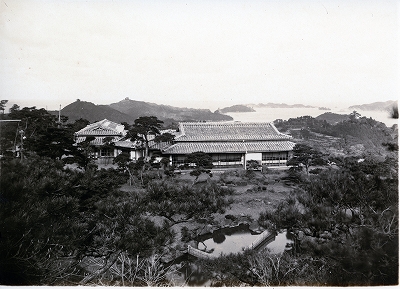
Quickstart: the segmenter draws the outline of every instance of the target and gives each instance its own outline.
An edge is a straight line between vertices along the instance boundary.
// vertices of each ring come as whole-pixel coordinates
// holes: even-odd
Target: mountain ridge
[[[249,104],[246,106],[250,106],[264,108],[315,108],[315,106],[306,105],[300,104],[294,104],[292,105],[284,103],[272,103],[270,102],[266,104],[262,103],[256,104]]]
[[[348,108],[350,109],[366,111],[388,111],[394,106],[398,107],[398,101],[390,100],[389,101],[381,102],[376,102],[365,104],[357,105],[353,105]]]
[[[139,101],[131,100],[127,98],[119,102],[108,105],[97,105],[91,102],[77,100],[61,109],[61,114],[68,117],[68,121],[71,122],[81,118],[86,119],[91,122],[94,122],[106,118],[112,121],[120,123],[122,122],[133,123],[135,119],[141,116],[157,116],[160,120],[189,121],[224,121],[233,120],[232,117],[218,113],[214,113],[207,109],[182,108]],[[58,111],[49,111],[53,114],[58,114]]]
[[[111,121],[120,123],[125,122],[130,123],[134,121],[134,118],[112,108],[107,105],[97,105],[90,102],[82,101],[78,99],[78,100],[68,105],[61,109],[61,114],[68,117],[68,121],[72,122],[81,118],[86,119],[91,122],[99,121],[105,118],[109,119]]]
[[[232,117],[217,113],[213,112],[208,109],[199,109],[183,107],[176,107],[168,105],[149,103],[148,102],[132,100],[126,97],[124,100],[108,105],[112,108],[116,110],[131,116],[135,118],[135,119],[141,116],[154,115],[161,119],[171,118],[177,121],[224,121],[233,120]]]

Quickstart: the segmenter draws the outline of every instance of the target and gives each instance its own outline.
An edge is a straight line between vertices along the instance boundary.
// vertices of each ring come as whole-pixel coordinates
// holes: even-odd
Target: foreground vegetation
[[[303,172],[299,177],[304,178],[299,187],[286,198],[274,206],[265,209],[260,215],[258,221],[260,225],[271,230],[287,229],[295,234],[295,243],[292,251],[281,254],[272,254],[267,251],[261,252],[247,252],[241,255],[226,256],[215,261],[203,261],[202,265],[206,268],[217,284],[240,285],[241,283],[266,286],[293,285],[329,285],[334,286],[361,285],[392,285],[398,283],[398,188],[397,165],[393,163],[360,163],[349,161],[344,167],[325,170],[317,175],[312,175],[308,178]]]
[[[70,125],[61,124],[43,110],[14,108],[8,117],[22,119],[24,132],[18,136],[24,143],[23,155],[18,158],[3,150],[1,159],[0,198],[0,284],[19,285],[67,285],[76,284],[138,286],[175,285],[173,276],[177,269],[166,262],[181,254],[189,243],[208,225],[219,227],[224,222],[239,223],[240,217],[272,231],[283,229],[293,232],[295,240],[292,250],[279,253],[246,251],[241,254],[224,256],[213,260],[194,261],[207,279],[211,280],[213,285],[259,285],[268,286],[291,285],[398,285],[398,173],[397,140],[388,129],[379,133],[380,139],[357,143],[356,128],[368,125],[380,131],[385,128],[356,118],[339,125],[351,128],[346,132],[347,138],[336,136],[340,147],[321,146],[321,140],[327,136],[308,124],[313,121],[307,118],[309,133],[305,132],[306,126],[296,127],[301,133],[291,161],[292,169],[278,173],[268,169],[262,172],[237,170],[227,171],[217,176],[210,171],[210,164],[205,155],[198,153],[188,156],[188,162],[198,164],[191,174],[175,175],[173,168],[162,169],[147,162],[130,163],[121,155],[114,168],[99,169],[90,157],[89,148],[84,144],[78,149],[68,140],[74,130],[85,125],[83,120]],[[244,216],[233,209],[241,204],[246,196],[262,196],[251,216]],[[2,149],[15,147],[15,123],[3,128]],[[360,143],[372,151],[361,152],[350,148]]]

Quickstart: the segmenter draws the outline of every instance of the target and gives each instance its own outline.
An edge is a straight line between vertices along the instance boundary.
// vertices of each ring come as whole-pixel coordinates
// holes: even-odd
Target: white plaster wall
[[[252,160],[256,160],[261,162],[262,160],[262,153],[246,153],[246,156],[245,157],[246,161]]]
[[[141,157],[142,157],[142,153],[140,151],[132,150],[130,152],[130,157],[132,160],[136,160]]]

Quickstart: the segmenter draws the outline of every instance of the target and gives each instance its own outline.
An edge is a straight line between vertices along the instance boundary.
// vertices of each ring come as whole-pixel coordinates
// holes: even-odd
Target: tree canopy
[[[0,100],[0,110],[3,115],[5,110],[6,105],[8,102],[8,100]]]
[[[210,169],[213,167],[212,158],[209,154],[199,151],[198,152],[194,152],[187,155],[186,155],[185,159],[185,163],[192,164],[194,164],[196,168],[203,169]]]
[[[145,161],[149,162],[149,142],[153,139],[157,138],[157,140],[162,140],[160,129],[162,128],[163,121],[159,120],[156,116],[142,116],[135,120],[133,125],[129,127],[128,136],[132,141],[138,141],[144,146],[145,150]],[[171,141],[172,139],[170,134],[165,135],[165,139]]]
[[[199,176],[203,173],[208,173],[212,177],[210,169],[213,167],[212,157],[210,155],[200,151],[198,152],[194,152],[185,156],[185,165],[188,166],[193,166],[194,164],[194,168],[190,173],[190,175],[195,176],[197,178],[193,181],[196,182]]]
[[[287,163],[287,165],[292,166],[301,166],[301,165],[305,167],[307,174],[309,173],[309,168],[316,160],[321,158],[322,154],[319,151],[308,145],[302,144],[296,144],[293,149],[293,158],[290,159]]]
[[[3,169],[0,180],[1,194],[0,226],[1,236],[0,257],[0,283],[17,285],[50,284],[62,282],[73,282],[70,276],[75,276],[77,282],[84,284],[109,272],[124,252],[129,252],[129,256],[144,258],[152,255],[160,245],[165,244],[172,235],[168,228],[158,226],[143,213],[146,208],[143,197],[135,194],[122,192],[117,189],[123,179],[117,170],[97,170],[75,171],[64,168],[63,163],[59,161],[37,156],[31,156],[22,163],[19,159],[1,160]],[[99,270],[91,270],[90,267],[99,264]]]
[[[301,256],[310,255],[321,260],[327,259],[326,264],[335,275],[325,277],[329,285],[385,285],[398,284],[398,182],[397,165],[387,161],[381,162],[370,160],[358,162],[351,159],[344,161],[341,167],[337,169],[328,169],[318,175],[311,177],[301,190],[296,190],[273,210],[267,209],[260,217],[259,222],[272,229],[280,229],[285,228],[294,232],[299,232],[298,245],[296,252]]]

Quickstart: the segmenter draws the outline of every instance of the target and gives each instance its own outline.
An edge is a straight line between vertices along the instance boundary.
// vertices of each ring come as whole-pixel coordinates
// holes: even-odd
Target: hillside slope
[[[217,112],[223,113],[236,112],[254,112],[256,111],[252,108],[248,106],[244,105],[234,105],[232,106],[223,108],[216,111]]]
[[[340,148],[350,154],[357,152],[357,154],[373,153],[382,156],[387,153],[383,143],[397,143],[396,131],[396,127],[390,128],[386,127],[386,125],[371,118],[362,117],[354,120],[345,120],[331,125],[327,120],[322,120],[307,116],[292,118],[287,121],[274,122],[279,131],[287,133],[300,140],[308,140],[315,137],[328,139],[331,141],[326,144],[327,148],[334,147]]]
[[[376,102],[368,104],[356,105],[350,106],[349,109],[359,110],[366,111],[388,111],[394,106],[398,107],[398,101],[394,101],[390,100],[391,101],[381,102]]]
[[[331,124],[334,124],[343,121],[349,120],[349,115],[347,114],[339,114],[330,112],[326,112],[316,117],[317,120],[324,120]]]
[[[131,123],[135,120],[130,116],[112,108],[107,105],[96,105],[90,102],[82,101],[78,100],[66,106],[61,110],[61,114],[68,117],[68,121],[71,122],[81,118],[86,119],[91,122],[99,121],[105,118],[118,123],[125,122]]]

